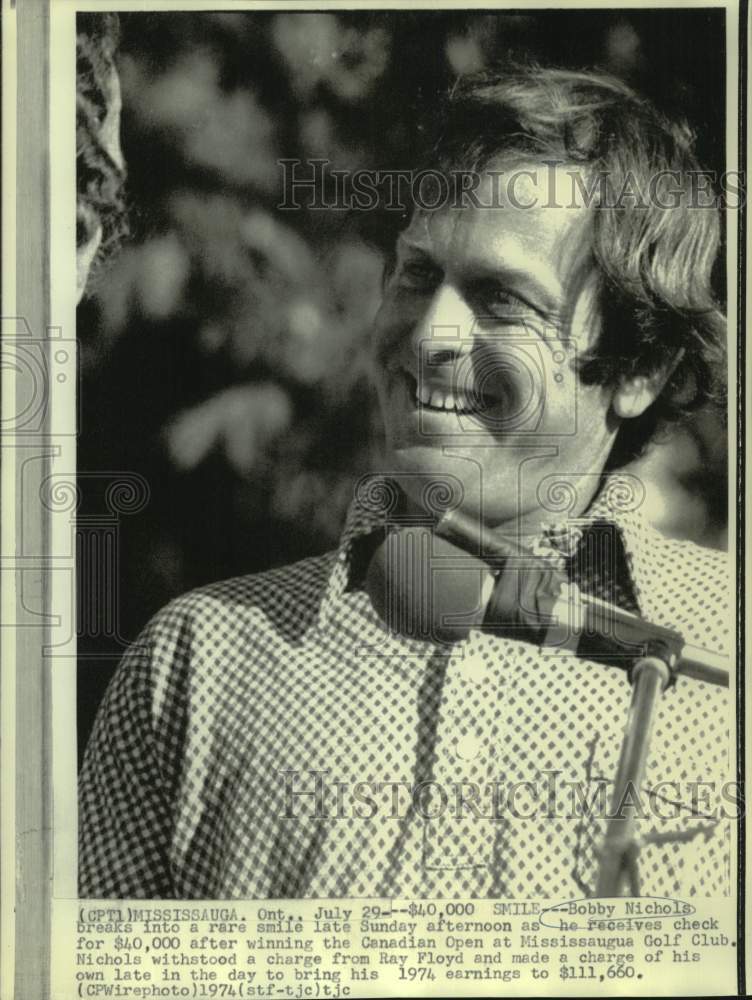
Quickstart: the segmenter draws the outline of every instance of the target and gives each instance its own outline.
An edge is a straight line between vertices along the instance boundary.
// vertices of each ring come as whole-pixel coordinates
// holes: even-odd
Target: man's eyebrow
[[[434,259],[430,251],[426,245],[411,239],[402,233],[397,240],[395,249],[397,253],[401,250],[416,251],[433,260]]]
[[[564,290],[556,276],[547,269],[521,268],[510,264],[477,262],[468,262],[467,267],[472,273],[485,279],[489,279],[511,284],[522,290],[526,290],[540,305],[552,310],[560,309]]]

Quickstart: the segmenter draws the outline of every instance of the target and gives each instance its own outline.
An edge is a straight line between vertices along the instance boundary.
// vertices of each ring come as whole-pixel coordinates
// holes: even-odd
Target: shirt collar
[[[581,532],[597,522],[612,524],[619,530],[623,543],[631,586],[640,612],[650,615],[648,577],[651,556],[661,535],[648,524],[645,514],[645,489],[641,480],[633,474],[621,471],[606,475],[593,502],[582,516],[569,522],[564,533],[542,522],[540,540],[544,548],[556,547],[570,550]],[[395,484],[385,477],[374,475],[361,480],[356,488],[328,577],[320,613],[320,621],[328,620],[349,586],[354,553],[358,540],[386,529],[398,506],[400,494]]]
[[[601,489],[586,513],[584,520],[589,522],[604,521],[615,525],[622,537],[630,581],[639,611],[644,615],[652,618],[654,610],[651,605],[652,593],[649,583],[651,576],[650,570],[662,539],[658,531],[649,524],[646,514],[646,491],[642,480],[632,473],[621,471],[610,474],[605,478]]]

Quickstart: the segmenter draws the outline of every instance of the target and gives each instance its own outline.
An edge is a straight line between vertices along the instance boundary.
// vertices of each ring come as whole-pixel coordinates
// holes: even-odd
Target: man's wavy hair
[[[113,101],[112,87],[116,53],[119,40],[119,18],[115,13],[78,14],[77,21],[77,77],[76,100],[77,186],[77,248],[81,248],[92,235],[98,222],[102,228],[102,240],[93,265],[98,265],[118,247],[127,230],[124,190],[125,173],[106,150],[103,130],[106,117]]]
[[[578,362],[581,382],[615,387],[625,377],[670,372],[662,393],[643,415],[623,422],[608,464],[617,468],[640,456],[661,426],[671,425],[712,400],[721,403],[725,386],[726,319],[713,293],[712,274],[720,243],[720,214],[717,207],[696,207],[699,165],[693,153],[693,135],[685,123],[671,122],[621,81],[606,74],[533,67],[500,73],[484,73],[461,78],[453,87],[432,128],[432,166],[452,170],[480,170],[493,159],[551,160],[582,169],[588,188],[617,194],[601,202],[594,198],[593,255],[599,269],[602,331],[597,345]],[[636,189],[655,194],[644,206],[634,197],[619,198],[619,193]]]

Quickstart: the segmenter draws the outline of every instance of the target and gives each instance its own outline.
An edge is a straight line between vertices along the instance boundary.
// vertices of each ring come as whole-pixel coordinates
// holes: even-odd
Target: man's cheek
[[[476,368],[477,389],[480,395],[493,404],[483,416],[483,423],[491,430],[500,435],[534,431],[539,423],[546,398],[545,376],[538,358],[519,345],[510,344],[483,358]]]
[[[374,355],[377,364],[382,365],[393,360],[394,356],[404,345],[406,338],[410,336],[411,324],[409,318],[400,315],[394,306],[390,305],[389,307],[383,307],[376,319],[372,339]]]

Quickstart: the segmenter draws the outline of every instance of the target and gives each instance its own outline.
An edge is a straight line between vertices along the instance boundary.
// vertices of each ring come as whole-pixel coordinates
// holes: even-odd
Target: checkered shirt
[[[105,696],[88,747],[80,779],[80,895],[105,898],[498,897],[574,899],[592,893],[605,821],[596,803],[615,773],[630,697],[626,672],[474,629],[452,646],[394,636],[384,627],[354,571],[356,546],[384,521],[356,498],[337,551],[275,570],[213,584],[180,597],[160,612],[126,654]],[[729,770],[730,691],[681,676],[660,702],[644,784],[652,806],[641,819],[640,892],[678,898],[729,894],[732,823],[720,792]],[[693,644],[728,653],[730,579],[725,555],[659,535],[618,489],[605,488],[580,526],[610,525],[623,553],[611,573],[572,574],[582,589],[640,611],[650,621],[676,628]]]

